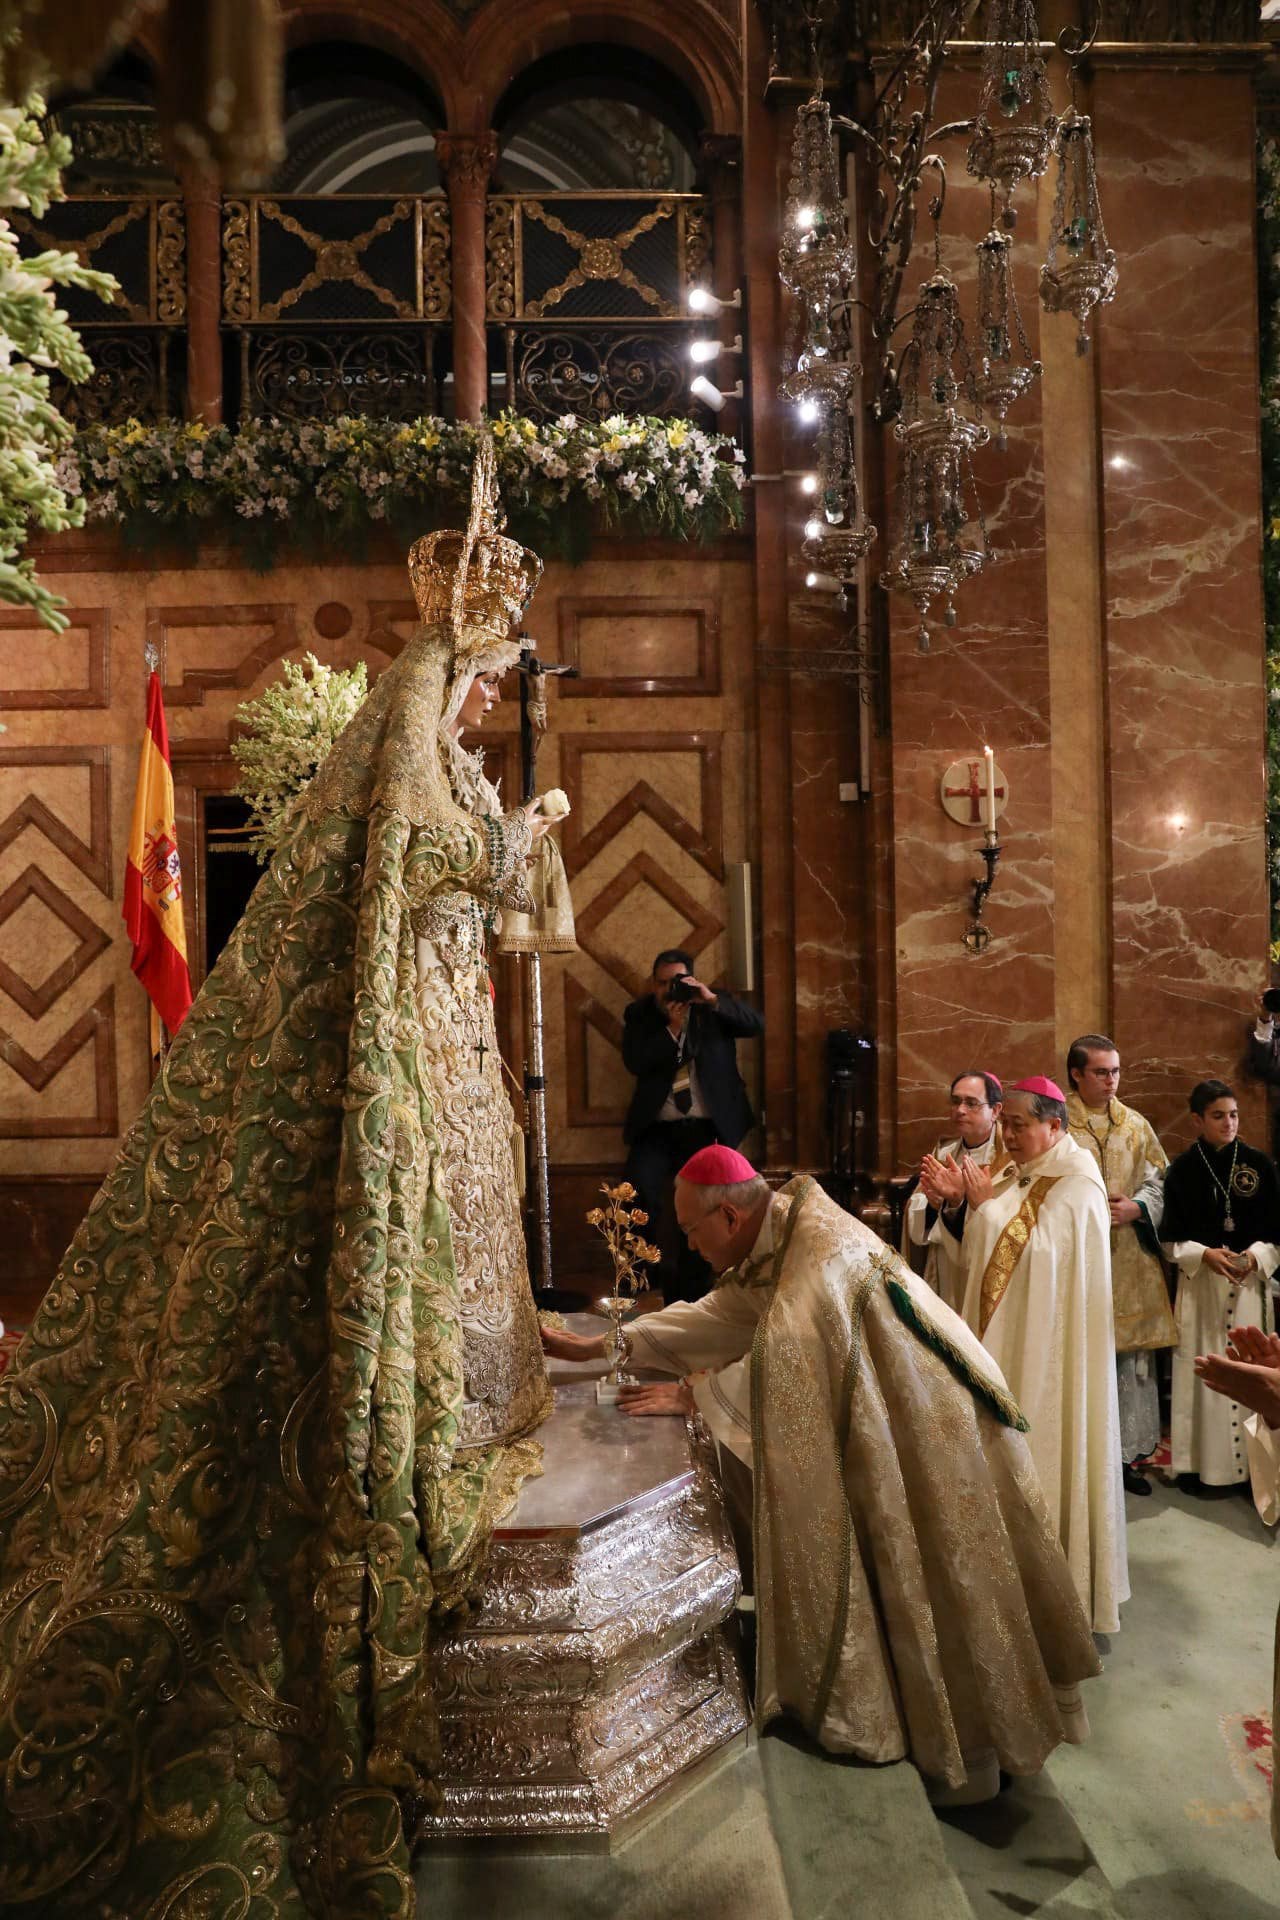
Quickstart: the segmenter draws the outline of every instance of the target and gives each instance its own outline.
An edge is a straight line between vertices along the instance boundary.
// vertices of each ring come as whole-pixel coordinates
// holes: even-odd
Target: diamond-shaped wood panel
[[[71,953],[41,979],[32,980],[0,957],[0,989],[33,1019],[42,1018],[62,995],[111,943],[110,938],[38,867],[30,864],[0,896],[0,931],[30,898],[37,899],[64,925],[77,943]]]
[[[685,920],[687,930],[665,944],[682,946],[695,956],[703,951],[723,929],[725,921],[690,895],[647,851],[639,851],[576,917],[578,945],[635,999],[648,990],[647,964],[652,954],[644,952],[645,968],[638,967],[634,956],[623,955],[610,946],[604,925],[634,891],[645,884]]]

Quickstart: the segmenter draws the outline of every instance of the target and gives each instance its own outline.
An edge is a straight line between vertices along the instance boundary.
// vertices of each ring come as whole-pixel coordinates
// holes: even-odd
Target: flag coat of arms
[[[132,969],[145,988],[169,1034],[175,1034],[190,1007],[192,999],[182,907],[181,871],[176,838],[175,804],[165,717],[159,675],[153,671],[149,677],[146,722],[125,872],[124,919],[133,946]]]

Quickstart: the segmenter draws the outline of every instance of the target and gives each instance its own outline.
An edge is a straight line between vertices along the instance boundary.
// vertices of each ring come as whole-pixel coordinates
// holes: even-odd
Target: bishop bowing
[[[636,1389],[635,1412],[675,1412],[694,1402],[728,1458],[750,1471],[753,1484],[758,1721],[791,1714],[825,1748],[880,1763],[910,1757],[933,1787],[977,1798],[996,1791],[999,1771],[1034,1773],[1057,1745],[1086,1731],[1077,1683],[1099,1669],[1095,1649],[1039,1488],[1019,1413],[997,1368],[976,1339],[891,1250],[804,1176],[774,1194],[746,1159],[724,1147],[707,1147],[685,1164],[676,1182],[675,1209],[684,1233],[720,1277],[710,1296],[642,1317],[629,1330],[631,1364],[690,1379],[686,1385]],[[546,1350],[565,1360],[602,1356],[606,1338],[544,1332]]]
[[[1122,1487],[1110,1269],[1110,1210],[1098,1165],[1067,1132],[1065,1098],[1055,1083],[1038,1075],[1007,1091],[1002,1121],[1011,1164],[995,1177],[970,1163],[963,1170],[966,1193],[964,1318],[996,1362],[1029,1420],[1031,1449],[1046,1499],[1082,1601],[1097,1633],[1117,1630],[1120,1604],[1129,1597]]]

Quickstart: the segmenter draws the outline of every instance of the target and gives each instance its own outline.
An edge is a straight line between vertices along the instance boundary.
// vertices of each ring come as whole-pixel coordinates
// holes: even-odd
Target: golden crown
[[[512,624],[521,617],[542,575],[542,562],[535,554],[507,536],[487,531],[479,534],[470,550],[455,645],[463,652],[476,652],[486,640],[502,641],[508,639]],[[422,536],[409,551],[408,568],[423,625],[447,623],[454,617],[458,575],[469,536],[456,530],[442,530]]]

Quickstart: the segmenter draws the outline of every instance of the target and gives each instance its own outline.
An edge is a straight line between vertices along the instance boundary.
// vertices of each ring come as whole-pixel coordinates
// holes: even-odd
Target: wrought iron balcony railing
[[[53,204],[40,222],[17,210],[9,215],[27,253],[55,249],[74,253],[84,265],[112,272],[121,285],[111,304],[74,287],[59,290],[59,301],[80,333],[94,362],[94,377],[78,386],[51,376],[53,394],[63,414],[77,422],[159,418],[181,408],[180,373],[186,315],[186,228],[184,204],[176,197],[139,195],[112,197],[75,197]]]
[[[258,195],[226,200],[223,209],[223,323],[239,336],[240,414],[317,419],[351,412],[383,416],[438,412],[440,329],[451,313],[449,205],[442,195],[387,197]]]
[[[222,202],[221,224],[220,303],[224,418],[322,419],[348,413],[403,417],[447,411],[452,314],[452,235],[448,200],[439,193],[419,197],[237,195]],[[488,201],[483,265],[491,411],[508,405],[535,417],[612,412],[676,413],[688,407],[689,288],[709,270],[708,204],[699,195],[610,191],[596,194],[493,195]],[[179,198],[141,195],[71,199],[54,205],[41,223],[15,215],[31,251],[56,245],[116,274],[121,290],[110,307],[72,289],[64,299],[96,363],[94,380],[57,396],[66,414],[77,420],[149,419],[185,411],[187,291],[186,220]]]

